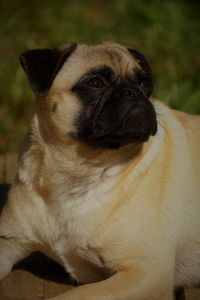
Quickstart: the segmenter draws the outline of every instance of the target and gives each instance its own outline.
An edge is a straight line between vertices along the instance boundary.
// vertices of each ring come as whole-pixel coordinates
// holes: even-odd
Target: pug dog
[[[113,43],[105,43],[95,46],[68,44],[60,48],[29,50],[21,55],[20,60],[34,92],[37,97],[35,112],[19,161],[18,172],[7,201],[0,215],[0,279],[4,278],[11,270],[14,264],[34,251],[40,251],[64,266],[77,286],[64,294],[51,299],[61,300],[173,300],[173,290],[177,287],[195,285],[200,281],[200,190],[199,186],[200,170],[200,117],[173,110],[151,97],[153,88],[151,69],[145,57],[137,50]]]

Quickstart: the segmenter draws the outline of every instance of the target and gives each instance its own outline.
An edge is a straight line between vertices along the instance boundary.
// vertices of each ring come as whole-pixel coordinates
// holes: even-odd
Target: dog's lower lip
[[[110,135],[103,136],[94,138],[88,138],[86,139],[88,143],[102,145],[100,144],[109,145],[118,145],[114,148],[118,148],[123,145],[140,142],[141,143],[145,142],[149,139],[150,135],[149,133],[145,133],[141,136],[137,135],[137,134],[130,133],[125,136],[121,137],[113,137]]]
[[[96,137],[95,137],[90,134],[83,134],[75,132],[73,132],[69,135],[74,139],[87,142],[88,144],[99,145],[114,145],[113,148],[118,148],[123,145],[134,143],[142,143],[147,141],[151,135],[155,135],[151,132],[144,132],[141,136],[141,133],[133,132],[127,133],[126,135],[122,136],[116,136],[116,132],[115,131],[115,136],[113,133]]]

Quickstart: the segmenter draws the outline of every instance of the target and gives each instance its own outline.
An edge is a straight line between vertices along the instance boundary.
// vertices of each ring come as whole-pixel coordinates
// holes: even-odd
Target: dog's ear
[[[43,96],[47,94],[57,74],[66,60],[76,48],[76,44],[73,43],[61,48],[47,49],[41,49],[29,50],[21,54],[20,59],[21,64],[27,75],[31,86],[34,93],[38,96]]]
[[[138,63],[140,65],[142,72],[139,69],[136,73],[137,76],[142,88],[149,98],[153,91],[153,78],[151,68],[148,62],[144,56],[138,50],[128,47],[127,49]]]

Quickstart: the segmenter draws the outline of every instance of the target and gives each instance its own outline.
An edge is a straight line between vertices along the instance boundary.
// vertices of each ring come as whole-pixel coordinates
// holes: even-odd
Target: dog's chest
[[[99,228],[104,220],[106,214],[105,207],[113,201],[112,193],[109,192],[112,188],[114,180],[113,178],[107,178],[105,181],[97,180],[86,189],[84,193],[80,193],[81,188],[73,191],[70,191],[71,197],[62,202],[62,208],[59,212],[59,216],[57,220],[59,227],[58,226],[59,234],[57,238],[52,244],[53,251],[62,263],[68,272],[80,283],[95,282],[106,278],[112,273],[112,269],[109,268],[100,254],[98,250],[94,245],[96,244],[98,239],[97,237]]]
[[[86,283],[99,281],[104,279],[109,276],[112,271],[108,267],[103,258],[98,250],[98,247],[95,247],[97,240],[97,234],[95,234],[97,227],[97,216],[95,217],[91,215],[84,212],[85,217],[79,215],[75,220],[71,221],[67,224],[66,229],[68,227],[64,235],[64,232],[58,242],[54,248],[59,255],[62,262],[67,272],[71,274],[72,278],[76,279],[80,283]]]

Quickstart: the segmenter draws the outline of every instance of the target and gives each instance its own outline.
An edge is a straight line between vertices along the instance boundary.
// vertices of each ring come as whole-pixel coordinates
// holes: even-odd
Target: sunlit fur
[[[116,150],[95,147],[71,137],[68,133],[75,129],[74,118],[81,112],[81,103],[70,90],[79,77],[92,67],[101,64],[112,64],[114,68],[127,73],[128,66],[138,65],[124,47],[114,44],[106,44],[94,47],[79,46],[59,72],[47,96],[37,100],[36,114],[33,118],[32,125],[19,161],[18,172],[7,202],[0,217],[0,279],[9,273],[12,265],[33,251],[39,250],[61,263],[76,281],[84,284],[52,299],[62,300],[173,300],[173,287],[196,284],[199,282],[200,266],[200,191],[199,187],[200,169],[200,118],[172,110],[157,100],[151,99],[157,113],[158,129],[157,134],[144,143],[134,143],[123,146]],[[119,65],[110,61],[108,49],[118,52],[122,57]],[[56,111],[51,108],[57,103]]]

